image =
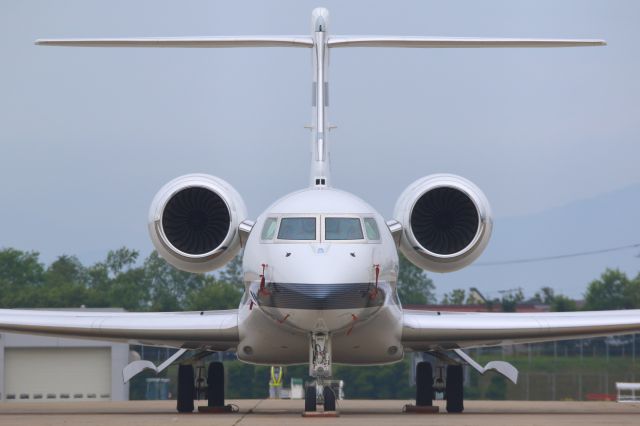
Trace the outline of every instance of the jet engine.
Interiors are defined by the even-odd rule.
[[[480,256],[489,241],[492,229],[492,221],[489,203],[481,190],[471,182],[459,176],[447,174],[436,174],[419,179],[410,185],[400,196],[395,206],[394,217],[402,226],[402,234],[400,238],[400,251],[414,264],[420,268],[435,272],[450,272],[463,268]]]
[[[161,188],[155,197],[150,207],[148,225],[151,240],[159,254],[169,263],[179,269],[190,272],[207,272],[223,266],[239,252],[241,245],[238,227],[247,216],[246,206],[240,195],[230,184],[219,178],[204,174],[189,174],[174,179]]]

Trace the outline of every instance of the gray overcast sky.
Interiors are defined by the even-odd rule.
[[[334,185],[358,194],[389,218],[398,195],[413,179],[435,172],[453,172],[471,179],[487,193],[497,219],[532,214],[640,183],[640,78],[640,2],[630,1],[339,1],[119,1],[1,1],[0,12],[0,245],[40,251],[47,262],[62,253],[76,254],[88,262],[102,258],[108,249],[126,245],[148,253],[152,248],[145,231],[148,206],[157,189],[173,177],[190,172],[204,172],[223,177],[240,190],[254,218],[276,198],[307,184],[309,161],[309,133],[302,127],[310,121],[310,55],[306,49],[93,49],[35,47],[32,42],[39,37],[102,37],[262,34],[308,34],[311,9],[319,5],[330,8],[332,33],[338,34],[384,34],[461,36],[606,38],[608,47],[563,49],[455,49],[449,50],[341,49],[331,54],[331,121],[339,126],[331,135]]]

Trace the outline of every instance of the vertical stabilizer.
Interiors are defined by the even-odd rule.
[[[328,37],[329,11],[324,8],[315,8],[312,13],[311,23],[312,35],[314,42],[312,49],[312,59],[314,76],[313,80],[312,111],[312,141],[311,148],[312,152],[311,185],[320,188],[330,185],[330,168],[327,135],[328,82],[328,57],[329,51],[327,43]]]

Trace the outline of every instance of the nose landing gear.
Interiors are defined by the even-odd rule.
[[[337,417],[338,413],[336,410],[336,401],[337,397],[334,389],[327,383],[322,380],[317,380],[307,385],[305,389],[305,410],[302,415],[305,417]],[[323,408],[322,412],[317,410],[319,400],[320,399]],[[319,386],[322,390],[321,397],[319,399],[318,391]]]
[[[315,377],[315,381],[307,385],[305,389],[305,410],[302,416],[309,417],[337,417],[338,413],[336,410],[336,395],[333,389],[328,385],[323,382],[331,377],[331,341],[328,333],[312,333],[310,340],[310,357],[309,372],[310,376]],[[318,388],[322,389],[321,393],[322,397],[323,411],[317,411],[318,395]]]
[[[317,397],[317,389],[315,384],[311,384],[306,386],[305,391],[305,413],[314,412],[316,411]]]

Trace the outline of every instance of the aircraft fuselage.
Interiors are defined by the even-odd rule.
[[[259,363],[307,363],[309,358],[309,339],[312,333],[325,333],[331,336],[334,362],[362,364],[392,362],[402,358],[403,352],[400,342],[402,313],[396,290],[398,259],[396,245],[381,215],[360,199],[349,193],[331,188],[319,187],[295,192],[280,199],[259,216],[245,247],[243,265],[246,292],[240,304],[239,327],[241,341],[238,347],[238,357],[244,361]],[[265,331],[259,334],[251,332],[258,328]]]

